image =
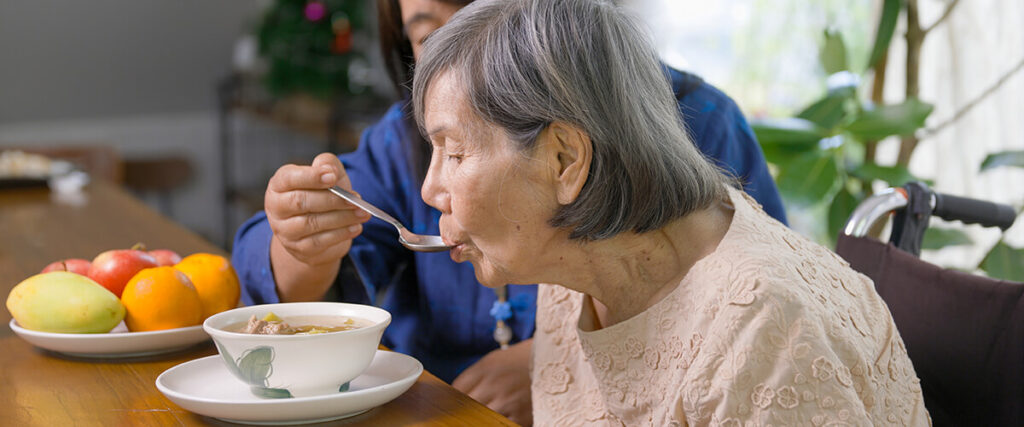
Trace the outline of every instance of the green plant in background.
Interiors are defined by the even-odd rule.
[[[816,237],[831,245],[857,205],[872,194],[872,182],[881,181],[890,186],[900,186],[912,180],[926,181],[913,176],[908,169],[911,155],[919,140],[917,136],[934,107],[918,98],[919,54],[924,37],[947,17],[959,0],[951,1],[942,17],[928,28],[922,28],[917,20],[917,0],[883,0],[883,6],[870,55],[865,70],[852,70],[842,33],[832,30],[825,31],[819,59],[828,77],[826,94],[789,118],[752,120],[751,125],[761,144],[768,162],[777,168],[776,180],[782,197],[791,210],[815,212],[815,222],[826,224]],[[893,104],[883,103],[882,92],[886,77],[887,52],[901,14],[907,21],[907,68],[905,101]],[[979,266],[993,276],[1024,282],[1024,250],[1010,248],[1000,241]],[[924,248],[933,249],[947,245],[972,243],[968,236],[960,231],[930,228],[925,237]],[[875,150],[879,141],[890,136],[900,137],[900,151],[895,165],[881,165],[875,162]],[[991,155],[982,169],[1008,165],[1022,166],[1024,154],[1014,152]],[[863,99],[858,92],[861,74],[874,78],[869,99]]]
[[[976,267],[992,277],[1019,282],[1024,282],[1024,248],[1013,248],[1005,242],[1005,232]],[[927,228],[921,248],[934,250],[949,246],[974,244],[973,240],[959,230],[938,228]],[[1006,151],[988,155],[982,163],[979,172],[983,173],[990,170],[1002,167],[1011,167],[1024,168],[1024,150],[1018,151]]]
[[[829,88],[825,96],[805,108],[794,117],[782,119],[755,120],[751,123],[769,162],[778,167],[777,183],[783,198],[792,207],[803,208],[822,203],[827,205],[827,236],[834,238],[857,204],[870,195],[872,181],[879,180],[897,186],[914,179],[905,165],[887,166],[876,164],[867,146],[886,137],[908,135],[923,127],[925,120],[932,111],[932,106],[912,97],[899,104],[877,105],[858,96],[859,76],[849,70],[845,44],[841,34],[831,30],[825,32],[825,42],[820,55],[822,64],[829,77]],[[891,36],[880,37],[871,53],[873,58],[886,50]]]
[[[367,31],[367,0],[275,0],[267,9],[256,30],[260,55],[266,60],[268,69],[264,78],[268,89],[275,95],[306,93],[323,99],[363,93],[367,88],[358,81],[352,81],[353,67],[357,70],[368,68],[366,56],[359,46],[353,44],[353,38]]]
[[[980,263],[979,268],[993,277],[1020,282],[1024,282],[1024,248],[1014,248],[1010,246],[1001,238]],[[983,162],[980,168],[980,172],[1002,167],[1011,167],[1024,168],[1024,150],[1017,151],[1006,151],[989,155]],[[1018,213],[1018,222],[1020,219],[1020,213]]]

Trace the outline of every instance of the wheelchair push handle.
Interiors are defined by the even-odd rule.
[[[932,215],[951,221],[961,221],[968,224],[980,224],[987,227],[995,226],[1005,230],[1012,226],[1017,215],[1013,207],[1008,205],[939,193],[928,190],[926,195]],[[895,211],[903,209],[908,205],[909,194],[907,189],[902,187],[886,189],[866,199],[855,208],[843,230],[843,234],[855,237],[865,237],[873,225],[880,219]]]
[[[1012,226],[1016,218],[1017,214],[1013,208],[1008,205],[940,193],[933,193],[934,199],[933,215],[950,221],[957,220],[967,224],[978,224],[988,227],[998,227],[1004,231]]]

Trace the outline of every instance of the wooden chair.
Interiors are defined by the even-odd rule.
[[[165,214],[170,216],[173,212],[171,199],[172,193],[190,182],[194,174],[194,170],[190,161],[186,157],[178,156],[165,157],[146,159],[133,159],[125,162],[125,173],[124,186],[144,197],[149,194],[154,194],[157,198],[160,210]]]

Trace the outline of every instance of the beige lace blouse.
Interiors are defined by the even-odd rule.
[[[539,426],[604,425],[644,425],[667,426],[702,425],[746,426],[751,425],[930,425],[918,380],[890,314],[868,278],[850,269],[847,263],[826,248],[809,241],[767,216],[748,195],[730,188],[730,198],[735,210],[732,224],[717,250],[697,263],[671,295],[635,317],[600,330],[585,332],[578,325],[590,323],[589,310],[581,311],[585,295],[554,285],[540,286],[532,372],[534,419]]]

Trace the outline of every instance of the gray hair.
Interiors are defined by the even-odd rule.
[[[724,196],[724,175],[704,157],[688,137],[673,93],[649,40],[641,27],[618,7],[604,0],[477,0],[458,12],[449,22],[428,37],[416,69],[413,86],[413,104],[418,125],[423,132],[425,94],[432,82],[444,72],[452,72],[463,86],[472,111],[486,121],[504,129],[509,138],[523,150],[531,150],[540,132],[556,120],[582,128],[592,141],[594,151],[587,181],[576,200],[560,209],[549,222],[553,227],[569,228],[572,239],[596,240],[610,237],[628,230],[641,233],[661,228],[669,222],[705,207]]]

